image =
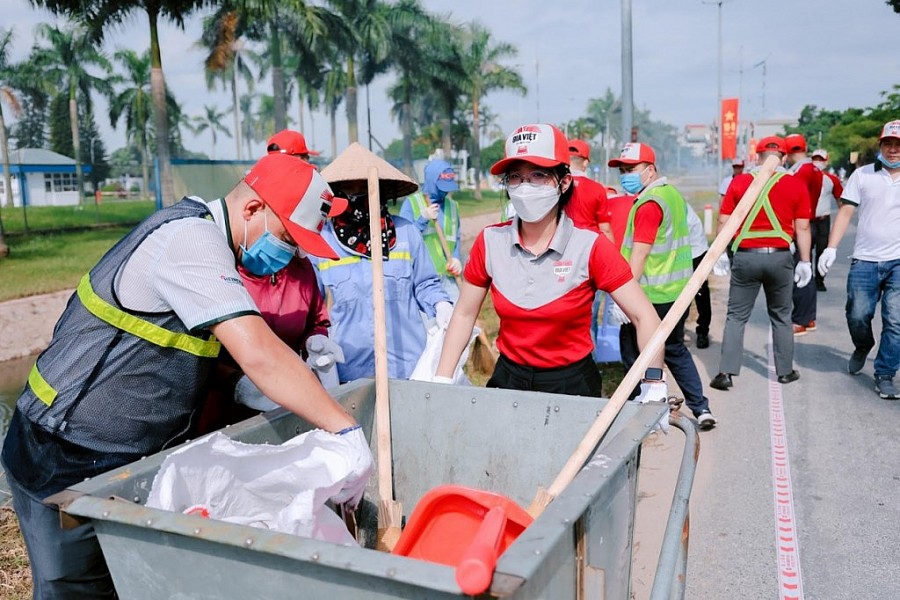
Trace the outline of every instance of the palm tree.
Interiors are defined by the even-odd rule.
[[[174,203],[174,194],[170,158],[166,93],[158,35],[158,24],[160,17],[170,20],[183,28],[185,18],[197,8],[210,4],[212,0],[29,0],[32,5],[47,9],[56,14],[62,14],[89,24],[96,41],[100,41],[112,27],[123,23],[137,10],[146,13],[149,22],[151,66],[151,84],[154,121],[157,133],[157,156],[160,167],[161,193],[164,207]]]
[[[217,132],[220,132],[231,138],[232,136],[228,129],[222,124],[222,120],[225,116],[225,112],[220,112],[216,106],[204,105],[204,114],[200,116],[195,116],[192,120],[194,125],[193,132],[199,134],[209,129],[212,139],[212,159],[215,160],[215,151],[217,140]]]
[[[341,64],[333,64],[330,70],[326,71],[324,83],[324,102],[330,119],[331,131],[331,157],[337,156],[336,117],[337,108],[344,99],[343,95],[347,87],[347,74],[344,72]]]
[[[506,58],[514,58],[517,54],[517,49],[510,43],[493,43],[489,29],[477,23],[470,23],[463,34],[463,47],[462,51],[463,69],[467,80],[464,84],[472,109],[473,161],[475,176],[475,197],[481,199],[480,182],[481,178],[480,135],[481,101],[483,97],[493,90],[512,89],[525,93],[526,89],[520,74],[511,68],[501,65],[499,61]]]
[[[145,197],[148,191],[149,169],[148,128],[150,124],[152,97],[150,86],[151,61],[149,50],[139,56],[134,50],[126,49],[115,52],[114,57],[120,64],[125,74],[118,83],[125,83],[126,87],[110,100],[110,120],[113,127],[117,126],[120,117],[124,114],[126,121],[126,139],[136,145],[141,156],[142,172],[142,192]]]
[[[14,71],[14,67],[9,61],[14,31],[10,30],[0,30],[0,150],[2,154],[3,180],[8,206],[13,207],[13,196],[11,182],[8,141],[6,135],[6,128],[3,113],[3,104],[7,102],[15,115],[21,113],[21,108],[18,96],[13,88],[5,84],[11,77]],[[0,258],[9,255],[9,249],[5,242],[2,220],[0,220]]]
[[[80,204],[84,199],[84,187],[78,113],[79,104],[83,105],[87,113],[92,113],[92,90],[98,90],[107,95],[112,94],[109,78],[112,69],[109,61],[103,53],[98,50],[85,29],[77,25],[63,30],[42,22],[36,28],[36,37],[48,42],[49,46],[36,48],[35,61],[43,67],[46,78],[56,82],[61,92],[67,95],[77,182]],[[92,66],[99,67],[102,71],[101,76],[96,76],[87,69]]]
[[[248,48],[241,29],[239,15],[234,9],[221,7],[217,12],[204,19],[202,40],[197,45],[207,49],[208,53],[205,63],[208,89],[212,89],[216,79],[222,80],[223,86],[230,87],[232,98],[232,107],[236,147],[236,159],[242,160],[242,134],[240,122],[239,77],[247,83],[248,91],[252,91],[255,83],[255,78],[248,64],[248,58],[258,60],[258,56]]]
[[[389,14],[393,8],[380,0],[327,0],[347,27],[347,35],[336,37],[340,42],[339,47],[345,59],[346,89],[345,98],[348,127],[348,143],[358,142],[358,121],[357,80],[364,85],[370,83],[374,74],[361,69],[364,62],[378,63],[386,58],[390,49],[390,38],[391,30]]]

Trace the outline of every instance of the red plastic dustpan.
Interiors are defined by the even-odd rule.
[[[410,517],[394,549],[393,554],[457,567],[456,579],[466,594],[482,593],[489,585],[497,559],[533,521],[532,517],[514,502],[500,494],[453,485],[444,485],[431,490],[421,498]]]

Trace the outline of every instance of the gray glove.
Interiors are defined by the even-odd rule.
[[[264,395],[250,379],[244,374],[238,381],[235,387],[234,398],[235,402],[245,405],[255,410],[263,411],[268,411],[280,406]]]
[[[336,372],[335,363],[343,363],[345,359],[341,347],[325,335],[318,334],[309,337],[306,343],[306,348],[308,356],[307,364],[325,387],[331,387],[338,384]]]
[[[345,442],[353,453],[351,461],[351,474],[344,483],[343,487],[331,500],[337,505],[344,504],[352,510],[357,507],[363,496],[370,476],[373,469],[373,459],[369,445],[360,427],[356,427],[341,434],[334,434],[340,439]]]

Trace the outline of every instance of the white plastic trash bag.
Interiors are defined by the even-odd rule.
[[[446,332],[446,329],[433,325],[428,330],[425,348],[409,378],[411,380],[432,382],[437,369]],[[452,383],[458,385],[471,385],[463,370],[463,366],[467,361],[470,347],[475,338],[480,332],[480,328],[474,327],[468,343],[463,351],[452,376]]]
[[[347,545],[357,545],[341,518],[324,503],[341,490],[355,460],[348,445],[337,436],[320,430],[314,430],[295,437],[279,445],[248,444],[232,440],[220,432],[214,433],[170,454],[163,463],[153,482],[147,502],[148,507],[180,512],[205,508],[212,519],[256,527]]]

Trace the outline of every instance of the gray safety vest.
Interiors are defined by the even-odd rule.
[[[28,378],[28,384],[16,403],[17,407],[32,423],[74,444],[100,452],[153,453],[183,438],[191,424],[191,418],[202,396],[209,370],[222,347],[210,333],[191,334],[174,312],[150,313],[131,311],[120,304],[113,289],[116,275],[138,246],[154,231],[166,223],[183,218],[213,218],[206,205],[182,199],[178,204],[154,213],[116,244],[81,281],[56,325],[49,347],[40,354]]]

